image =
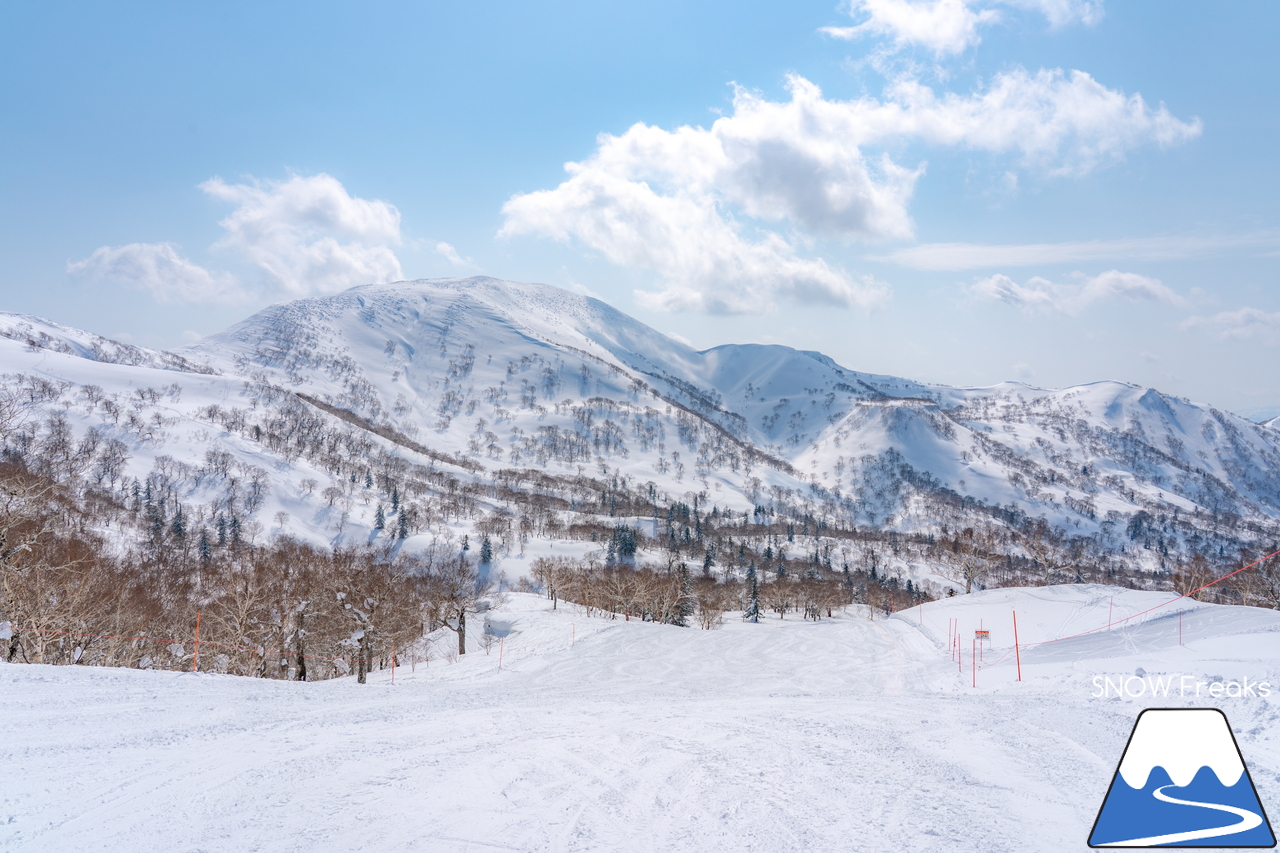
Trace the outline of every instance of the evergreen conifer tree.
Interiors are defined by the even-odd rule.
[[[694,612],[695,604],[692,589],[692,582],[687,563],[681,562],[678,568],[678,576],[680,584],[680,594],[675,612],[670,623],[682,627],[688,627]]]
[[[485,535],[482,540],[480,555],[480,563],[487,565],[492,563],[493,555],[492,543],[488,535]]]
[[[757,571],[753,560],[748,567],[746,580],[748,601],[743,616],[744,621],[758,623],[760,619],[760,606]]]
[[[407,539],[409,534],[408,527],[407,513],[403,512],[398,513],[397,538],[401,540]]]
[[[206,563],[211,560],[212,554],[207,528],[202,527],[200,533],[198,545],[198,552],[200,560]]]
[[[374,529],[380,531],[385,529],[386,521],[384,510],[382,504],[378,502],[375,513]]]

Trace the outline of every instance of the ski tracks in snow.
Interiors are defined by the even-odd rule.
[[[1043,685],[1027,691],[972,692],[944,654],[907,622],[849,616],[812,623],[777,620],[711,632],[546,612],[535,598],[517,613],[502,672],[491,654],[399,672],[396,686],[383,671],[362,688],[348,680],[301,685],[205,675],[0,665],[0,693],[22,697],[21,713],[10,716],[0,754],[14,781],[0,793],[0,848],[9,851],[264,851],[514,851],[660,853],[835,850],[1008,851],[1080,849],[1130,725],[1130,708]]]

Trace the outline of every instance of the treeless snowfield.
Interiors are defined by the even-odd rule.
[[[1176,606],[1107,631],[1022,651],[1023,683],[1008,649],[1014,608],[1024,644],[1070,635],[1166,601],[1168,595],[1082,586],[987,591],[870,622],[860,608],[814,624],[790,617],[747,626],[730,614],[722,631],[705,631],[594,618],[520,594],[491,619],[503,646],[463,657],[377,673],[363,687],[351,680],[298,684],[201,674],[0,664],[5,713],[0,751],[7,780],[0,795],[0,849],[8,851],[549,851],[1082,850],[1138,712],[1144,707],[1217,706],[1227,713],[1265,808],[1280,814],[1280,675],[1280,613],[1182,602],[1184,645],[1178,643]],[[1200,681],[1270,681],[1270,697],[1181,696],[1095,699],[1094,675],[1133,676],[1140,667],[1147,676],[1187,674]],[[979,620],[993,634],[974,690],[969,653]],[[963,673],[947,652],[948,623],[959,619]]]

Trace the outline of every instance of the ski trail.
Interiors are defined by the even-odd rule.
[[[1102,845],[1110,847],[1146,847],[1171,844],[1192,840],[1216,838],[1247,831],[1261,825],[1262,817],[1251,811],[1231,806],[1182,800],[1164,794],[1165,789],[1177,786],[1169,785],[1156,789],[1153,793],[1156,799],[1173,804],[1205,808],[1234,814],[1241,819],[1239,823],[1231,825],[1129,840]]]

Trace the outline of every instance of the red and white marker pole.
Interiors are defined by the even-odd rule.
[[[1013,611],[1013,627],[1015,639],[1015,656],[1017,663],[1017,681],[1021,681],[1020,653],[1016,620],[1016,611]]]

